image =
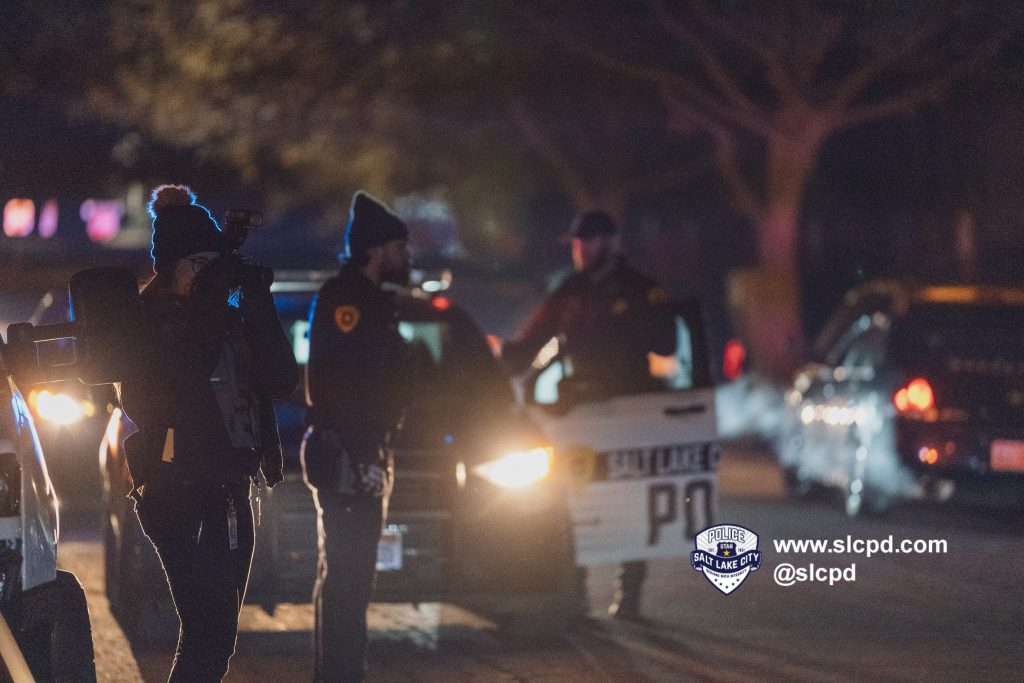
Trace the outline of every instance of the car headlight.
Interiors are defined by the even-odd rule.
[[[553,456],[553,450],[549,447],[539,447],[528,450],[512,452],[498,459],[477,466],[474,471],[477,475],[498,486],[511,489],[523,488],[544,479],[550,474]]]
[[[69,425],[81,420],[85,413],[85,408],[81,403],[70,396],[62,393],[55,394],[45,390],[40,392],[36,398],[35,407],[40,417],[51,422],[62,425]]]

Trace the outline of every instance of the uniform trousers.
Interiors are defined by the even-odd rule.
[[[313,594],[315,614],[314,647],[315,651],[314,680],[319,683],[346,683],[365,680],[367,667],[367,610],[373,593],[376,570],[377,549],[386,508],[386,498],[363,495],[345,495],[321,488],[313,492],[318,515],[318,572]]]

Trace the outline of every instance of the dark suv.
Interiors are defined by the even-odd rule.
[[[929,286],[900,282],[876,282],[852,291],[817,341],[814,360],[799,372],[786,396],[786,413],[779,458],[790,493],[800,497],[820,485],[841,489],[849,515],[866,510],[880,511],[899,498],[930,496],[946,499],[958,488],[979,491],[986,497],[1019,489],[1024,482],[1024,290],[975,286]]]
[[[408,381],[413,398],[400,439],[395,444],[396,478],[378,561],[377,600],[389,602],[449,601],[479,610],[503,623],[556,625],[565,622],[580,603],[573,593],[574,545],[566,497],[566,471],[540,431],[518,409],[509,379],[491,354],[485,338],[468,313],[445,296],[399,294],[399,330],[411,346],[414,372]],[[298,454],[304,427],[305,400],[301,389],[290,400],[277,403],[277,412],[285,454],[285,480],[273,489],[260,492],[260,519],[248,600],[271,611],[277,602],[309,602],[316,566],[316,517],[311,495],[302,480]],[[144,631],[173,613],[162,588],[157,597],[152,587],[165,585],[156,556],[141,530],[126,494],[131,484],[118,445],[133,425],[115,410],[102,445],[109,515],[105,538],[108,597],[126,628]],[[317,290],[327,276],[316,273],[281,277],[273,288],[280,317],[292,341],[298,362],[304,366],[308,352],[308,314]]]

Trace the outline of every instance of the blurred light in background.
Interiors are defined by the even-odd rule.
[[[89,239],[95,242],[107,242],[113,239],[118,234],[124,210],[123,202],[116,200],[105,201],[90,199],[82,203],[80,210],[80,217],[86,224],[86,229]]]
[[[54,236],[57,230],[59,214],[58,205],[56,199],[50,199],[44,205],[40,212],[37,231],[40,236],[44,238],[49,238]]]
[[[308,364],[309,352],[309,329],[310,325],[308,320],[298,320],[293,323],[290,330],[292,339],[293,353],[298,364],[303,365]]]
[[[33,230],[35,219],[35,203],[30,199],[23,199],[18,198],[8,200],[4,206],[3,217],[3,224],[4,234],[9,237],[27,237]]]
[[[735,339],[730,339],[725,345],[723,353],[723,376],[728,380],[737,380],[742,374],[746,356],[745,348],[739,340]]]
[[[90,402],[84,401],[80,402],[74,398],[64,393],[53,393],[47,390],[37,392],[33,391],[30,395],[29,402],[33,404],[39,416],[47,421],[62,425],[70,425],[80,420],[85,416],[92,416],[95,411],[94,407]]]

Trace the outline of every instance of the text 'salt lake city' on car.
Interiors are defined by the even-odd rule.
[[[991,497],[1020,490],[1024,483],[1024,290],[969,286],[924,286],[895,282],[875,282],[852,291],[822,333],[816,345],[814,361],[799,371],[786,397],[786,412],[778,456],[789,493],[802,497],[821,485],[841,489],[847,513],[880,512],[900,498],[927,497],[946,499],[959,489]]]

